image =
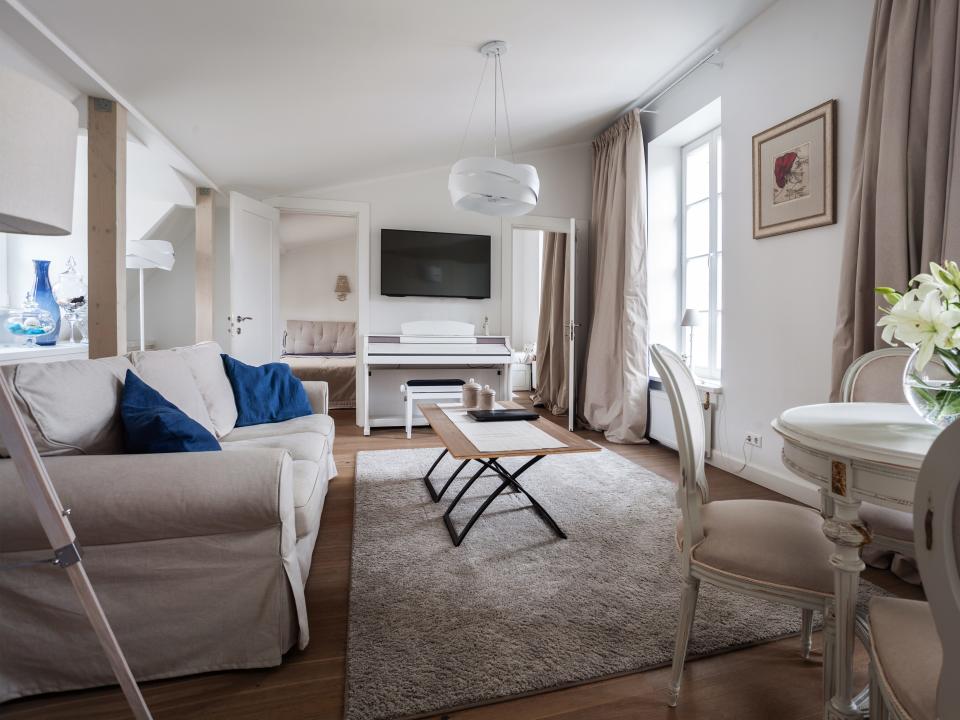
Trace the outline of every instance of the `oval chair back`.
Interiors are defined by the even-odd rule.
[[[684,574],[689,570],[690,553],[693,547],[703,539],[700,508],[708,499],[708,488],[705,470],[705,450],[706,440],[703,409],[696,383],[689,369],[678,354],[662,345],[654,345],[651,349],[652,359],[670,402],[675,427],[681,470],[681,484],[677,494],[677,499],[683,518],[683,547],[682,558]]]
[[[960,422],[956,422],[944,430],[934,442],[922,465],[914,497],[914,524],[916,556],[924,589],[943,649],[943,660],[937,700],[938,718],[953,717],[960,704],[960,658],[960,465],[957,461],[957,448],[960,443]]]
[[[913,351],[909,348],[899,347],[889,347],[868,352],[856,359],[845,371],[841,385],[841,402],[880,402],[901,403],[905,402],[902,387],[902,378],[908,360]]]

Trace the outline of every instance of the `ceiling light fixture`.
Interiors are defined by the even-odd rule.
[[[528,213],[537,206],[540,184],[536,168],[528,164],[519,164],[497,157],[498,99],[502,95],[510,157],[514,160],[514,153],[502,71],[501,56],[508,50],[504,41],[490,41],[480,47],[479,51],[486,59],[456,162],[451,169],[448,186],[452,203],[458,209],[496,216],[520,216]],[[494,88],[493,157],[461,157],[463,148],[491,58],[494,63]]]

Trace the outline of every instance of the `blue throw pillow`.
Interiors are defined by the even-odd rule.
[[[124,429],[125,448],[128,453],[152,453],[221,451],[220,444],[209,431],[170,402],[131,371],[127,369],[121,401],[121,416]]]
[[[236,427],[278,422],[313,414],[312,406],[301,381],[293,375],[290,366],[284,363],[270,363],[256,367],[245,364],[223,353],[222,358],[226,374],[231,384],[238,412]]]

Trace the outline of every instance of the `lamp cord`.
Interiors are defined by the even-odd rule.
[[[512,141],[512,135],[507,104],[507,98],[503,76],[501,59],[499,53],[496,54],[496,66],[495,71],[499,71],[501,94],[502,92],[504,110],[508,141],[510,151],[511,161],[516,162],[515,154]]]
[[[463,150],[469,131],[480,94],[489,62],[489,56],[486,56],[485,63],[481,75],[480,81],[477,88],[465,130],[462,137],[455,162],[462,157]]]

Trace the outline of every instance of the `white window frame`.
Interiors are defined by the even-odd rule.
[[[718,156],[721,151],[721,128],[717,127],[681,148],[681,171],[680,175],[681,197],[680,209],[681,221],[681,236],[678,263],[680,280],[678,284],[677,317],[682,317],[685,307],[687,280],[687,213],[688,205],[686,195],[687,155],[705,145],[709,145],[709,194],[706,198],[709,202],[709,247],[707,252],[709,281],[709,302],[707,323],[693,332],[708,332],[708,356],[706,365],[700,357],[693,358],[699,363],[694,368],[695,373],[703,379],[720,380],[721,370],[720,345],[718,335],[718,316],[722,311],[719,295],[718,260],[722,254],[722,249],[718,249],[720,205],[722,201],[721,185],[718,170]],[[686,352],[687,329],[679,327],[678,348]],[[690,204],[702,202],[703,198]]]

